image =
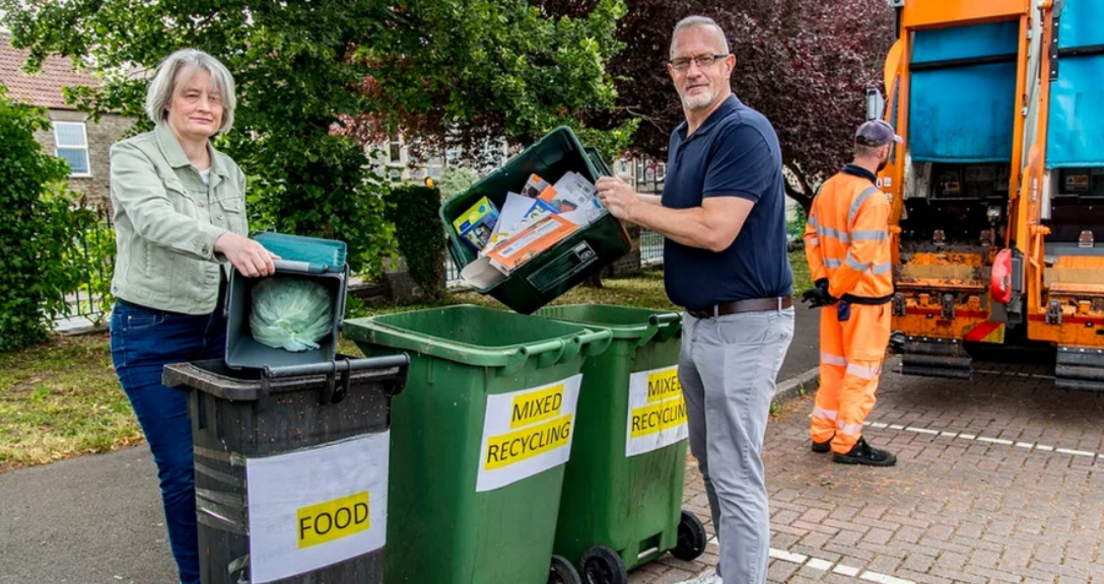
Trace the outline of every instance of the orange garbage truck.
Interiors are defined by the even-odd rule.
[[[893,243],[893,327],[905,374],[970,379],[974,342],[995,345],[1047,343],[1056,348],[1056,385],[1070,389],[1104,390],[1104,240],[1104,182],[1104,25],[1104,0],[890,0],[897,12],[898,38],[885,63],[885,95],[869,95],[870,117],[883,117],[905,138],[880,176],[879,185],[892,204],[890,230]]]

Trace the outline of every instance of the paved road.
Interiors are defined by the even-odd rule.
[[[110,584],[131,583],[170,584],[176,581],[163,523],[155,467],[145,445],[110,454],[86,456],[41,467],[0,474],[0,584]]]
[[[888,583],[1104,583],[1104,395],[1055,390],[1048,367],[1018,360],[1017,364],[977,363],[974,381],[931,380],[887,373],[865,435],[872,443],[895,452],[901,460],[895,469],[847,468],[808,450],[807,423],[810,397],[794,403],[769,427],[764,456],[768,470],[772,515],[770,582]],[[632,584],[670,584],[712,573],[717,555],[708,552],[699,562],[685,563],[669,558],[633,573]],[[708,518],[702,483],[689,464],[686,505]]]

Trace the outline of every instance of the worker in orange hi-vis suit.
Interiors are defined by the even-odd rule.
[[[897,460],[891,453],[871,447],[862,436],[865,420],[875,404],[875,394],[890,335],[893,287],[888,222],[891,206],[876,184],[876,173],[886,166],[895,144],[903,141],[884,120],[863,123],[855,134],[855,160],[823,184],[813,202],[804,236],[806,255],[816,286],[803,295],[803,301],[822,308],[820,327],[820,384],[811,418],[812,449],[816,452],[833,452],[833,462],[891,467]]]

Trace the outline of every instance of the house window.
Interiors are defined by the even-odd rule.
[[[391,140],[389,144],[389,157],[390,163],[395,164],[401,163],[402,151],[402,144],[400,140],[396,138]]]
[[[56,148],[55,155],[64,159],[69,165],[71,169],[71,176],[91,176],[88,152],[87,134],[84,122],[54,122]]]
[[[619,175],[624,176],[629,176],[629,165],[627,160],[623,159],[619,159],[618,163],[619,167]]]
[[[453,167],[462,165],[462,154],[459,148],[451,148],[445,150],[445,156],[446,166]]]
[[[656,174],[656,181],[661,182],[665,181],[666,173],[666,163],[658,163],[656,169],[657,167]]]
[[[637,158],[636,163],[636,178],[638,183],[643,183],[645,179],[645,174],[644,169],[645,163],[642,158]]]

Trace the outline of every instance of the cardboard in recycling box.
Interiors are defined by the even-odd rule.
[[[448,248],[454,262],[466,279],[480,293],[492,296],[518,313],[529,314],[542,307],[631,251],[632,243],[621,222],[605,209],[579,209],[558,215],[550,223],[545,216],[482,255],[464,242],[453,222],[485,196],[503,214],[510,193],[525,193],[534,174],[544,182],[554,185],[570,173],[577,173],[592,185],[609,170],[593,149],[588,152],[569,127],[559,127],[441,207],[440,214],[449,237]],[[573,221],[571,213],[593,213],[585,220]],[[509,247],[524,240],[519,247]]]

